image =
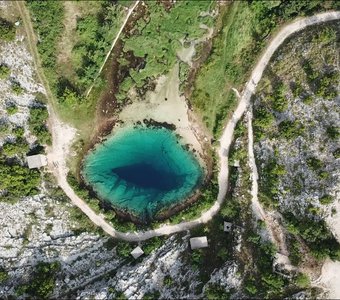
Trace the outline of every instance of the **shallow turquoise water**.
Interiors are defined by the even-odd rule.
[[[86,182],[90,184],[99,197],[110,202],[118,209],[126,210],[144,220],[151,219],[159,210],[180,202],[190,195],[200,183],[203,173],[199,164],[191,153],[183,149],[176,137],[171,131],[161,128],[126,128],[119,131],[88,154],[84,160],[83,175]]]

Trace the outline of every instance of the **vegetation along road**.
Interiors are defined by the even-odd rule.
[[[250,102],[251,97],[255,91],[256,87],[262,76],[262,74],[274,53],[285,40],[292,34],[309,26],[340,19],[340,12],[328,12],[300,19],[282,28],[270,43],[255,67],[248,82],[247,83],[239,101],[239,103],[231,118],[228,122],[220,139],[220,147],[219,151],[220,163],[220,169],[218,177],[219,191],[217,199],[211,208],[202,214],[198,219],[173,225],[164,225],[157,229],[145,231],[124,233],[118,231],[105,221],[104,217],[95,213],[84,200],[80,199],[66,180],[66,159],[72,137],[75,134],[66,125],[61,123],[53,112],[53,107],[50,108],[53,140],[53,146],[49,154],[50,166],[52,168],[60,186],[75,205],[79,207],[91,220],[95,224],[101,227],[105,232],[114,237],[128,241],[142,241],[157,236],[166,235],[190,229],[199,224],[205,223],[212,219],[215,214],[219,211],[220,207],[226,196],[228,185],[228,156],[233,137],[234,130],[237,123],[244,113]],[[30,42],[30,46],[36,60],[38,56],[35,44]],[[26,28],[31,39],[34,40],[32,31]],[[24,27],[30,26],[30,22],[25,18]],[[48,94],[49,94],[46,80],[41,80],[45,85]],[[51,161],[55,162],[54,167]]]

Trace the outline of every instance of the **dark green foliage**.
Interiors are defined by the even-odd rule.
[[[34,169],[29,169],[18,164],[8,164],[4,161],[0,159],[0,174],[1,172],[0,190],[6,190],[7,192],[6,198],[15,198],[32,195],[36,194],[38,191],[38,187],[40,183],[40,175],[38,171]]]
[[[300,122],[296,121],[292,121],[287,120],[283,121],[278,125],[278,127],[280,136],[281,136],[287,139],[287,140],[291,140],[296,138],[302,135],[304,131],[304,127],[303,126]]]
[[[57,274],[60,270],[60,263],[58,262],[46,263],[48,262],[39,262],[36,266],[31,278],[27,284],[21,285],[17,291],[18,294],[21,295],[25,293],[32,297],[36,297],[40,299],[45,299],[49,297],[52,293],[54,289],[55,285]]]
[[[7,107],[6,110],[9,115],[12,115],[18,112],[18,107],[15,105],[11,105]]]
[[[286,89],[283,83],[281,82],[277,83],[276,83],[273,88],[273,93],[271,97],[269,97],[270,102],[272,107],[275,111],[282,112],[286,110],[288,106],[288,101],[285,95]]]
[[[206,299],[211,300],[215,300],[219,299],[222,300],[226,300],[230,298],[230,292],[225,290],[226,289],[216,283],[214,284],[208,284],[210,285],[206,288],[204,293],[206,297]]]
[[[297,273],[299,274],[295,277],[294,282],[299,288],[301,288],[305,289],[309,287],[310,285],[310,281],[309,277],[305,274],[301,273]]]
[[[0,79],[5,79],[10,75],[10,71],[9,67],[3,64],[0,64]]]
[[[63,24],[62,22],[64,13],[63,12],[63,3],[59,1],[38,1],[28,0],[27,4],[32,14],[34,28],[39,36],[38,50],[41,57],[42,66],[49,69],[49,72],[55,72],[56,60],[56,56],[57,42],[59,37],[62,33],[63,29]]]
[[[117,254],[122,257],[126,258],[131,257],[131,252],[134,248],[134,247],[131,243],[123,241],[119,241],[121,242],[118,242],[116,249]]]
[[[163,280],[163,284],[166,286],[170,286],[169,287],[173,284],[173,280],[171,276],[170,275],[166,275]]]
[[[159,299],[160,295],[161,294],[157,291],[152,291],[154,292],[149,292],[144,295],[142,299],[143,300],[152,300]]]
[[[320,198],[320,203],[324,205],[327,205],[332,203],[333,201],[333,197],[329,195],[325,195]]]
[[[306,217],[301,217],[297,218],[291,213],[286,213],[285,216],[286,227],[290,233],[297,235],[304,239],[304,240],[309,247],[312,253],[317,259],[322,260],[328,256],[333,259],[340,259],[340,246],[334,237],[329,230],[324,220],[313,220]]]
[[[29,149],[29,147],[25,139],[21,137],[19,138],[17,138],[15,142],[12,143],[8,142],[3,145],[2,150],[0,150],[0,153],[7,157],[12,157],[16,155],[21,156],[25,155],[28,151]]]
[[[256,140],[258,141],[266,137],[266,131],[270,131],[268,129],[272,128],[275,123],[275,119],[273,114],[267,109],[263,107],[259,107],[261,108],[256,109],[254,113],[254,119],[253,124],[255,136]]]
[[[327,126],[326,132],[329,138],[334,140],[339,138],[340,134],[339,133],[339,129],[338,127],[330,126],[328,128]]]
[[[47,127],[48,112],[46,107],[45,106],[41,106],[39,107],[31,107],[30,109],[29,126],[31,132],[37,137],[39,142],[42,144],[51,144],[51,135],[48,130]]]
[[[15,27],[13,23],[6,20],[1,17],[0,18],[0,40],[9,41],[10,41],[14,40],[16,31]]]
[[[287,284],[287,280],[275,273],[273,273],[272,264],[273,266],[274,257],[277,251],[276,247],[270,242],[265,242],[261,240],[261,237],[253,232],[249,232],[247,240],[248,246],[251,250],[255,261],[255,269],[253,275],[246,277],[245,282],[245,290],[249,295],[253,296],[269,298],[281,298],[280,296],[282,295],[284,286]]]
[[[312,169],[312,170],[316,172],[322,170],[320,169],[324,166],[323,165],[322,161],[315,157],[311,157],[307,159],[307,163],[308,167]]]
[[[277,202],[278,187],[280,179],[280,177],[286,173],[284,166],[278,164],[275,158],[271,158],[260,172],[260,188],[261,192],[259,196],[260,201],[268,207],[277,207],[278,203]]]
[[[24,90],[21,86],[19,82],[13,81],[12,84],[12,89],[15,94],[18,95],[22,94],[24,91]]]
[[[150,254],[151,252],[160,247],[163,243],[163,239],[160,237],[155,237],[153,238],[148,240],[143,243],[143,250],[146,255]]]
[[[4,269],[0,267],[0,284],[1,284],[6,281],[9,277],[8,272]]]

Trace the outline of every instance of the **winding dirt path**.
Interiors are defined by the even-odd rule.
[[[229,151],[233,138],[234,128],[250,103],[250,99],[255,90],[256,86],[260,80],[263,72],[269,62],[271,57],[281,44],[292,34],[308,26],[338,19],[340,18],[340,12],[328,12],[301,19],[286,26],[281,30],[271,42],[256,65],[246,86],[243,92],[237,108],[228,122],[220,140],[220,148],[218,152],[220,159],[220,171],[218,176],[219,190],[218,196],[216,201],[210,209],[203,213],[199,219],[174,225],[164,225],[157,229],[145,231],[124,233],[118,231],[108,224],[102,216],[96,214],[87,204],[87,203],[77,196],[66,180],[67,169],[66,164],[66,160],[75,131],[70,127],[60,122],[53,110],[53,97],[51,93],[46,79],[41,71],[41,66],[36,46],[36,40],[31,22],[27,10],[22,2],[17,2],[28,37],[30,49],[34,57],[39,78],[45,86],[51,104],[50,109],[50,115],[53,138],[53,145],[48,154],[50,167],[55,175],[60,186],[75,205],[79,207],[90,219],[93,223],[102,228],[105,232],[114,237],[128,241],[142,241],[157,236],[166,235],[190,229],[199,224],[208,222],[218,212],[227,192],[228,182],[228,157]],[[136,1],[135,5],[130,10],[130,15],[133,9],[140,1]],[[126,17],[124,24],[128,21]]]

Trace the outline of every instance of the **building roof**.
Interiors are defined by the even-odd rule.
[[[131,253],[132,256],[136,259],[142,255],[144,254],[144,252],[138,245]]]
[[[224,221],[224,231],[226,232],[230,232],[232,227],[232,223]]]
[[[203,237],[198,237],[190,238],[190,243],[191,249],[195,249],[208,247],[208,243],[207,238],[206,236],[201,236]]]
[[[39,168],[43,166],[47,165],[47,159],[45,155],[38,154],[38,155],[27,156],[26,159],[27,157],[28,166],[30,169],[35,168]]]

